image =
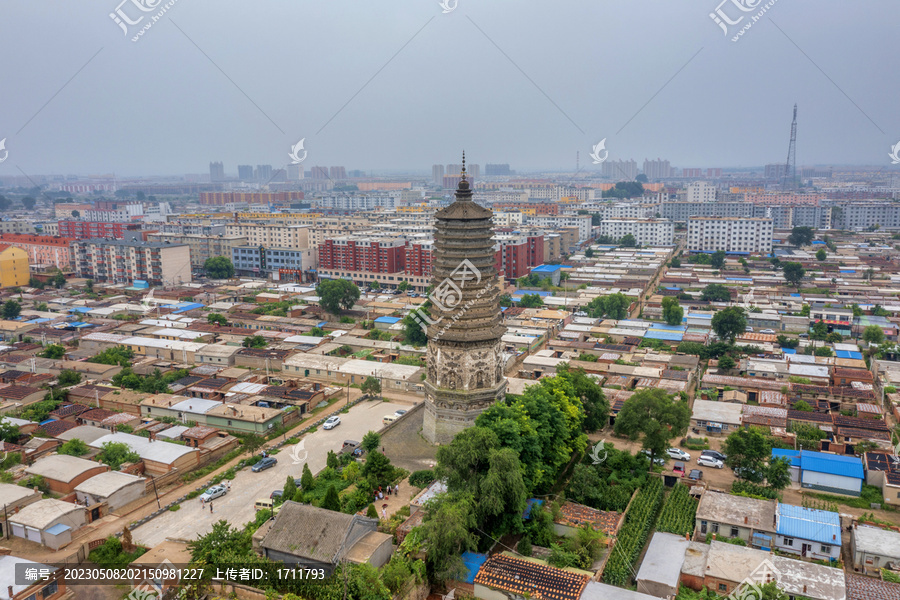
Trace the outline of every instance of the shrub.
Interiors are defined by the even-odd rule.
[[[409,478],[409,484],[419,488],[424,488],[431,484],[435,478],[434,470],[427,469],[429,470],[419,470],[412,473]]]
[[[528,536],[526,535],[518,542],[517,549],[520,554],[529,558],[532,554],[532,546]]]

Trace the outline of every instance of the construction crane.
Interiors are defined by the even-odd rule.
[[[791,128],[790,140],[788,154],[785,166],[782,183],[782,189],[787,191],[796,189],[796,145],[797,123],[797,104],[795,103],[793,110],[793,116]]]

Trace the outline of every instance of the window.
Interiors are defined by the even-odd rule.
[[[731,527],[731,531],[730,536],[733,537],[738,537],[739,533],[739,531],[737,527]]]
[[[794,540],[791,538],[784,537],[784,545],[792,548]]]
[[[826,554],[830,554],[831,552],[831,546],[829,545],[823,545],[825,544],[821,545],[821,552]]]
[[[721,583],[719,583],[718,586],[718,590],[722,592],[726,592],[727,590],[727,584]]]
[[[41,598],[47,598],[58,592],[58,585],[55,580],[41,590]]]
[[[717,523],[712,523],[711,526],[711,531],[714,533],[718,533],[719,531],[719,524]]]

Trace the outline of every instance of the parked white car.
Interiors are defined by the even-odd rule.
[[[775,330],[769,329],[764,329],[760,331],[760,333],[765,334],[775,334],[776,332]]]
[[[666,452],[669,457],[680,460],[686,461],[691,459],[691,455],[688,453],[678,448],[669,448]]]
[[[724,467],[724,463],[720,460],[708,455],[702,455],[698,458],[697,463],[698,465],[716,468],[720,469]]]
[[[210,501],[225,495],[228,491],[226,487],[221,485],[216,485],[207,489],[200,497],[205,502],[210,502]]]
[[[340,425],[341,421],[338,416],[333,416],[324,421],[323,427],[325,430],[329,430]]]

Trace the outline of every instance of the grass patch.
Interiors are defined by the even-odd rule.
[[[173,512],[177,512],[179,509],[180,511],[181,505],[179,504],[175,504],[169,508],[169,511]]]
[[[870,509],[873,503],[881,504],[881,508],[885,510],[896,510],[895,508],[885,503],[880,489],[874,486],[867,485],[863,485],[860,497],[849,497],[820,493],[808,494],[811,496],[824,501],[862,509]]]
[[[243,449],[239,447],[231,451],[214,463],[200,469],[187,473],[182,477],[182,481],[187,482],[194,481],[211,473],[238,457],[243,451]]]

